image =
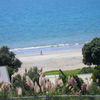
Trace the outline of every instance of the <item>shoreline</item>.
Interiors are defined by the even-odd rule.
[[[14,52],[16,55],[28,55],[31,54],[29,55],[33,54],[36,55],[41,53],[41,50],[43,54],[53,53],[54,52],[58,52],[66,50],[70,50],[81,49],[83,46],[83,44],[77,44],[77,43],[73,45],[72,44],[68,45],[70,44],[65,44],[53,45],[45,46],[35,47],[21,48],[11,49],[10,51]]]
[[[84,67],[85,67],[87,66],[83,64],[82,61],[82,50],[80,49],[70,49],[72,50],[67,50],[52,52],[46,53],[42,55],[37,54],[33,55],[35,54],[30,54],[16,55],[17,58],[22,61],[23,64],[22,65],[20,69],[19,67],[19,73],[24,73],[25,69],[30,69],[30,68],[35,66],[39,68],[40,70],[42,67],[43,71],[58,70],[60,69],[65,70],[72,70]]]

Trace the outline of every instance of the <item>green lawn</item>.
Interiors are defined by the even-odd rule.
[[[80,73],[81,69],[76,69],[74,70],[68,70],[62,71],[67,75],[75,75]],[[57,70],[51,70],[53,71],[49,71],[45,72],[45,75],[58,75],[59,73],[59,71]]]

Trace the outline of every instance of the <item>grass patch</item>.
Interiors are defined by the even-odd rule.
[[[76,69],[74,70],[68,70],[62,71],[67,75],[75,75],[80,73],[81,69]],[[53,71],[49,71],[45,72],[45,75],[59,75],[59,71],[57,70],[51,70]]]

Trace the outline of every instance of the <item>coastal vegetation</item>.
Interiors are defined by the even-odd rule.
[[[16,58],[14,53],[10,51],[10,49],[6,46],[4,46],[0,48],[0,66],[5,66],[10,67],[16,70],[17,71],[20,66],[21,68],[21,64],[22,64],[20,60]]]
[[[93,77],[93,81],[100,85],[100,38],[94,38],[93,40],[88,43],[86,43],[82,49],[83,59],[83,63],[90,66],[92,65],[96,65],[93,72],[93,76],[91,77]]]
[[[93,40],[85,44],[83,48],[82,49],[83,59],[83,63],[90,66],[91,65],[100,65],[100,38],[94,38]]]
[[[8,66],[8,71],[11,76],[11,83],[3,83],[5,82],[0,83],[0,97],[15,97],[34,96],[40,96],[47,95],[45,96],[62,95],[100,95],[100,67],[99,63],[100,57],[99,59],[100,49],[99,51],[100,45],[97,43],[100,43],[100,38],[95,38],[90,42],[85,44],[82,50],[83,58],[83,62],[88,65],[89,65],[89,67],[85,67],[81,69],[78,69],[66,71],[62,71],[61,69],[53,71],[43,72],[43,70],[36,67],[34,67],[30,69],[29,70],[25,69],[25,73],[23,75],[17,74],[13,74],[13,70],[11,69],[15,69],[17,71],[19,67],[20,67],[22,63],[16,58],[14,53],[10,51],[8,47],[2,47],[0,50],[0,60],[1,58],[0,64],[3,66]],[[87,84],[84,81],[84,80],[79,77],[78,74],[88,74],[86,73],[91,73],[92,75],[92,82]],[[57,75],[59,76],[55,78],[55,82],[53,82],[48,78],[45,77],[48,75]],[[95,67],[90,67],[90,65],[95,65]],[[90,100],[86,98],[82,100]],[[71,99],[68,100],[75,100],[75,98]],[[59,100],[64,100],[62,99],[61,99]],[[77,98],[76,100],[78,100]]]
[[[88,84],[84,83],[84,81],[76,75],[70,75],[72,76],[64,74],[63,71],[59,70],[59,76],[60,77],[56,78],[55,83],[52,83],[52,81],[46,78],[45,77],[45,72],[44,74],[40,68],[40,70],[35,67],[27,71],[26,69],[25,72],[23,76],[19,75],[21,74],[13,75],[11,79],[11,83],[1,83],[0,86],[0,97],[4,97],[6,98],[11,97],[15,97],[32,96],[40,96],[44,95],[48,96],[59,95],[67,95],[65,94],[70,95],[99,95],[100,93],[100,86],[99,86],[97,81],[94,81],[90,84]],[[76,99],[72,99],[70,100],[74,100]],[[57,99],[52,99],[55,100]],[[61,99],[63,100],[63,98]],[[87,98],[86,100],[88,100]]]
[[[14,72],[18,71],[18,68],[21,67],[22,62],[18,59],[16,58],[14,53],[10,51],[10,49],[6,46],[2,46],[0,49],[0,66],[6,66],[7,67],[10,78],[11,80],[11,75],[15,73]]]

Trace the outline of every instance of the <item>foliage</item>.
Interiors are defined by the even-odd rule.
[[[63,87],[57,87],[56,91],[58,91],[58,90],[63,93],[66,94],[70,94],[72,92],[73,95],[73,91],[75,93],[80,91],[81,89],[82,83],[83,85],[83,80],[76,75],[71,76],[69,77],[65,74],[64,74],[62,70],[59,70],[60,74],[59,72],[59,76],[62,80],[64,85]]]
[[[76,93],[80,94],[82,83],[83,85],[83,80],[76,75],[75,76],[71,76],[68,83],[65,88],[64,90],[66,94],[78,94]]]
[[[100,38],[95,38],[90,42],[85,44],[83,48],[82,49],[83,59],[83,63],[87,65],[93,65],[91,64],[96,65],[100,65]]]
[[[92,77],[94,82],[96,82],[100,87],[100,64],[98,67],[97,65],[94,69]]]
[[[41,91],[37,93],[35,92],[34,86],[36,85],[34,83],[37,82],[40,79],[41,79],[40,76],[42,76],[43,75],[43,73],[40,73],[40,71],[38,70],[38,68],[35,67],[35,68],[31,68],[29,71],[26,71],[26,73],[22,76],[18,74],[15,77],[13,77],[13,79],[12,79],[12,85],[11,86],[13,87],[11,89],[6,89],[3,91],[0,92],[0,97],[5,97],[6,98],[6,97],[11,97],[11,96],[14,97],[14,96],[19,96],[16,92],[16,87],[20,87],[22,89],[22,95],[20,95],[20,96],[35,96],[38,95],[38,96],[41,96],[41,95],[46,95],[46,96],[63,95],[65,94],[66,95],[67,94],[67,95],[79,95],[82,94],[85,95],[85,94],[91,94],[92,95],[92,94],[95,95],[95,94],[100,94],[100,87],[99,86],[97,86],[97,84],[92,84],[88,90],[83,90],[82,86],[84,85],[86,86],[87,89],[87,85],[85,85],[85,83],[83,83],[83,80],[78,77],[78,76],[74,75],[72,76],[72,75],[71,76],[66,76],[66,74],[61,71],[60,71],[60,75],[65,77],[60,77],[61,79],[58,79],[58,81],[56,81],[55,85],[54,85],[55,87],[52,88],[55,88],[54,91],[51,92],[51,91],[49,91],[48,90],[46,91],[45,89],[44,92],[42,92]],[[31,81],[28,81],[26,77],[29,77],[29,80],[32,80],[33,84],[34,84],[33,87],[31,87],[32,85],[31,84],[27,84],[30,83]],[[63,83],[63,85],[57,85],[59,82],[61,82],[61,81],[59,81],[60,80],[62,79],[62,83]],[[75,100],[67,97],[65,99],[68,98],[68,100]],[[50,100],[52,100],[52,99],[55,100],[55,98],[50,98]],[[64,99],[64,97],[63,98],[61,98],[59,100],[63,100]],[[44,81],[42,80],[43,83],[45,81],[46,82],[46,80],[44,80]],[[88,100],[88,99],[83,99],[83,100]],[[2,84],[0,84],[0,88]],[[43,84],[47,86],[47,84]],[[76,100],[78,100],[78,96]],[[64,84],[63,82],[65,82]],[[37,85],[40,86],[37,84]],[[27,82],[29,82],[27,83]],[[58,83],[56,84],[56,83]],[[36,88],[38,88],[36,87]],[[40,99],[41,100],[41,98]],[[50,85],[50,84],[49,84]],[[91,100],[91,99],[90,100]]]
[[[72,76],[76,79],[77,83],[77,87],[81,90],[81,87],[83,83],[83,80],[76,75],[74,76]]]
[[[7,67],[8,73],[11,81],[11,77],[14,73],[14,69],[10,67]]]
[[[12,81],[13,85],[12,83],[13,89],[17,90],[15,89],[18,87],[20,87],[22,89],[22,93],[23,97],[25,95],[31,96],[29,95],[36,95],[37,94],[35,90],[36,90],[36,88],[37,88],[40,87],[39,88],[41,92],[41,87],[39,81],[40,76],[40,72],[42,72],[42,70],[38,70],[38,68],[36,67],[32,67],[34,68],[30,68],[27,72],[27,70],[25,70],[25,74],[22,76],[18,74],[14,77],[13,77]],[[37,84],[38,86],[37,86],[36,85],[37,82]],[[37,87],[35,88],[35,87],[35,86]]]
[[[9,86],[5,85],[6,84],[2,82],[1,84],[0,82],[0,98],[2,98],[2,97],[6,98],[10,96],[11,96],[11,92],[10,94],[11,88]],[[1,100],[2,99],[0,99],[0,100]]]
[[[59,70],[59,78],[61,78],[64,84],[65,85],[68,81],[68,79],[67,74],[66,76],[60,68]]]
[[[8,47],[6,46],[4,46],[0,48],[0,66],[8,66],[17,70],[20,66],[21,68],[21,64],[22,64],[20,60],[16,58],[14,53],[10,51]]]
[[[9,97],[9,91],[7,90],[2,90],[0,93],[0,98],[4,97],[5,98]]]
[[[17,88],[15,87],[21,87],[23,91],[22,95],[24,96],[25,95],[29,96],[34,94],[33,90],[26,84],[26,81],[25,76],[22,76],[18,74],[18,75],[15,76],[12,81],[12,85],[14,90]]]
[[[80,70],[79,74],[83,74],[92,73],[94,69],[93,67],[84,67]]]
[[[21,77],[21,75],[17,74],[19,75],[17,75],[12,79],[12,83],[14,88],[19,87],[23,87],[23,84],[21,80],[22,80]]]
[[[27,72],[26,76],[27,75],[31,78],[33,82],[38,81],[39,81],[39,77],[40,77],[38,68],[36,67],[32,67],[34,68],[29,68],[31,69]]]
[[[100,95],[100,87],[98,87],[96,83],[92,83],[92,84],[89,91],[88,92],[89,95]]]
[[[35,84],[35,81],[38,85],[40,89],[41,92],[41,87],[39,83],[39,77],[40,77],[38,68],[36,67],[34,67],[32,68],[28,71],[26,75],[28,75]]]

